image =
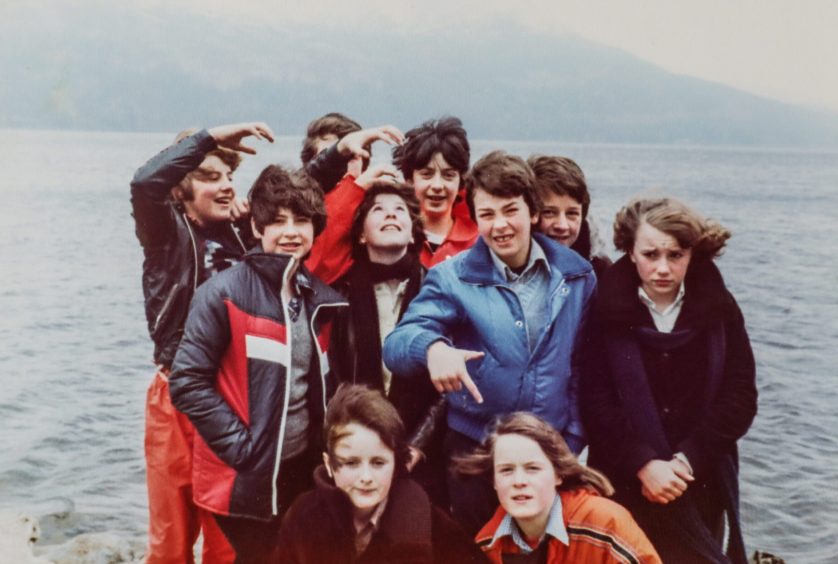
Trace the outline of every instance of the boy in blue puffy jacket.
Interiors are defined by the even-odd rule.
[[[448,430],[444,445],[447,458],[471,452],[485,436],[488,427],[497,416],[517,411],[528,411],[539,415],[560,431],[575,455],[586,445],[577,403],[578,371],[574,361],[577,345],[595,291],[596,281],[590,264],[572,251],[532,229],[539,219],[534,175],[523,159],[497,150],[477,161],[467,179],[467,203],[481,235],[473,248],[431,269],[421,290],[395,330],[385,339],[383,362],[402,377],[419,377],[426,368],[436,389],[448,397]],[[473,535],[491,516],[497,502],[490,484],[475,477],[462,482],[452,476],[448,478],[454,517]]]

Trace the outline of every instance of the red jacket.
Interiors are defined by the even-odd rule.
[[[425,242],[420,255],[420,259],[424,267],[429,268],[472,247],[478,236],[477,226],[471,218],[466,204],[462,201],[458,200],[452,211],[454,223],[446,238],[435,251],[431,252],[429,244]]]
[[[560,492],[564,522],[570,541],[568,546],[555,538],[549,537],[547,564],[569,563],[604,564],[615,564],[638,563],[651,564],[662,563],[653,546],[626,509],[614,502],[584,488]],[[502,555],[520,553],[519,549],[510,536],[501,537],[492,545],[492,539],[506,513],[501,506],[474,539],[492,563],[502,564]]]
[[[355,178],[348,174],[324,198],[327,215],[326,229],[316,238],[305,266],[316,276],[328,284],[331,284],[346,274],[352,264],[350,232],[356,210],[364,198],[365,190],[355,183]]]
[[[348,174],[325,197],[325,204],[328,218],[326,228],[316,239],[306,262],[307,268],[316,276],[328,284],[332,284],[346,274],[352,264],[352,242],[350,238],[350,231],[356,210],[364,198],[365,190],[357,185],[353,176]],[[427,241],[422,249],[420,256],[421,263],[428,268],[471,247],[477,239],[478,234],[476,225],[472,220],[465,202],[458,198],[452,211],[454,223],[444,242],[432,253]]]

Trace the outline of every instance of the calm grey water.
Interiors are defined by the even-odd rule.
[[[144,394],[153,370],[141,299],[141,254],[130,215],[127,186],[135,168],[171,140],[169,135],[147,134],[0,131],[3,208],[0,225],[0,509],[21,509],[41,519],[48,544],[85,532],[106,531],[142,539],[147,520],[142,441]],[[838,562],[838,387],[835,382],[838,362],[838,267],[834,256],[838,239],[838,154],[765,150],[505,142],[474,142],[475,157],[497,147],[527,156],[531,152],[562,154],[575,158],[586,172],[593,195],[593,213],[604,228],[620,205],[636,193],[666,193],[682,197],[735,232],[719,265],[745,313],[758,364],[761,412],[741,445],[742,510],[748,547],[771,551],[796,563]],[[267,162],[297,163],[298,138],[282,138],[245,162],[236,177],[242,194]]]

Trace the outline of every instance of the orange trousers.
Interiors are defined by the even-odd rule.
[[[235,553],[210,512],[195,506],[192,495],[192,446],[195,431],[188,418],[173,406],[169,394],[168,371],[161,369],[155,375],[148,390],[145,415],[145,445],[149,514],[148,548],[146,558],[147,564],[190,564],[194,562],[193,547],[201,531],[203,535],[202,564],[229,564],[235,561]]]

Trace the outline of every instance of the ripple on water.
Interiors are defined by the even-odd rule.
[[[45,254],[8,257],[9,244],[1,247],[0,320],[0,445],[0,505],[10,500],[21,507],[61,494],[79,504],[60,518],[45,509],[42,527],[65,536],[93,530],[122,530],[139,539],[145,535],[146,521],[143,452],[143,401],[153,371],[140,280],[142,257],[129,214],[127,182],[133,168],[169,141],[168,136],[39,132],[32,135],[31,158],[16,159],[5,170],[10,188],[8,221],[0,223],[0,240],[45,247]],[[740,443],[743,520],[748,547],[770,550],[795,563],[835,562],[838,553],[837,438],[833,438],[838,388],[834,385],[838,360],[838,309],[835,305],[834,241],[838,239],[838,223],[831,217],[838,208],[838,162],[833,155],[772,151],[514,143],[520,153],[571,154],[585,167],[595,199],[594,211],[606,232],[616,210],[642,187],[662,185],[735,232],[719,265],[745,316],[758,365],[759,413],[750,432]],[[264,163],[296,159],[297,138],[284,154],[259,153]],[[43,170],[44,143],[58,171]],[[90,239],[101,242],[107,252],[88,253]],[[475,155],[498,147],[474,140]],[[42,245],[46,236],[66,242],[58,248]],[[58,466],[42,473],[44,457]],[[36,209],[22,204],[34,197],[42,204]],[[808,221],[789,221],[789,209]],[[81,156],[91,154],[99,157],[94,165]],[[249,158],[238,175],[246,180]],[[35,182],[31,170],[42,171]],[[123,193],[113,187],[123,181]]]

